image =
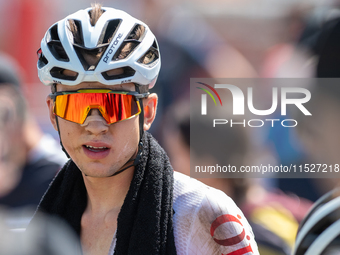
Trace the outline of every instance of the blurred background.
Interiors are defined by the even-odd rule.
[[[288,76],[293,77],[307,75],[308,70],[299,70],[294,66],[289,67],[284,65],[293,54],[295,46],[299,44],[304,33],[308,33],[305,26],[310,25],[312,29],[317,29],[332,13],[337,5],[336,1],[306,0],[282,0],[278,1],[260,0],[251,1],[243,0],[186,1],[182,0],[170,1],[155,1],[151,0],[137,1],[100,1],[103,5],[122,9],[135,16],[148,24],[159,40],[162,56],[162,67],[157,88],[158,92],[167,97],[161,100],[160,113],[168,107],[172,102],[180,97],[188,97],[189,83],[188,78],[193,77],[267,77]],[[36,65],[37,59],[36,52],[40,47],[40,42],[48,28],[55,22],[80,9],[89,7],[92,1],[84,0],[80,1],[22,0],[2,1],[0,3],[0,21],[2,25],[0,32],[0,50],[10,55],[16,59],[22,69],[25,92],[27,96],[29,105],[34,115],[43,129],[56,135],[46,117],[45,97],[50,89],[41,85],[37,76]],[[295,56],[299,62],[294,65],[299,65],[303,60],[303,56]]]
[[[159,94],[159,103],[156,121],[151,131],[168,152],[175,170],[189,174],[190,125],[189,116],[189,98],[190,78],[314,78],[340,77],[340,29],[338,25],[340,14],[340,1],[334,0],[195,0],[144,0],[108,1],[102,0],[103,6],[118,8],[147,23],[158,39],[162,60],[162,68],[156,85],[153,91]],[[311,204],[328,191],[338,185],[338,179],[274,179],[261,180],[240,180],[206,179],[202,181],[223,190],[235,199],[237,204],[245,211],[258,237],[258,242],[264,244],[262,254],[288,254],[293,244],[298,224],[307,212]],[[278,164],[288,164],[317,163],[338,164],[340,138],[338,132],[340,122],[337,111],[340,101],[340,91],[332,88],[320,91],[317,85],[311,96],[318,95],[318,105],[313,107],[313,123],[301,123],[297,129],[289,129],[281,127],[241,132],[240,134],[228,134],[226,138],[231,148],[226,160],[231,157],[238,159],[238,164],[246,162],[250,165],[262,161]],[[35,119],[43,132],[50,134],[57,140],[58,135],[49,122],[45,98],[51,90],[40,83],[36,71],[37,51],[45,32],[53,23],[78,10],[90,7],[92,1],[84,0],[60,1],[44,0],[0,0],[0,50],[14,58],[18,62],[22,78],[22,89],[31,113],[30,117]],[[272,101],[267,87],[262,87],[258,89],[263,95],[263,102]],[[240,148],[233,150],[235,143],[242,144]],[[322,129],[318,129],[316,123],[323,123]],[[321,114],[321,105],[324,112],[328,112],[327,116]],[[269,217],[273,221],[265,223]],[[268,243],[269,238],[275,240]],[[281,227],[285,229],[277,232]]]

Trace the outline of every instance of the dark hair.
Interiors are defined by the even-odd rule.
[[[25,119],[27,112],[26,102],[24,97],[22,94],[20,86],[21,86],[21,78],[20,69],[18,65],[14,59],[4,53],[0,53],[0,87],[4,89],[11,98],[15,105],[15,110],[20,120],[22,121]]]
[[[0,85],[0,89],[2,96],[4,95],[8,98],[13,102],[14,106],[13,112],[19,121],[21,123],[22,123],[26,120],[27,116],[27,105],[25,99],[22,94],[20,90],[15,86],[14,86],[9,83],[5,83],[7,84],[2,84]],[[0,108],[0,126],[2,125],[1,123],[3,122],[7,122],[8,117],[9,117],[5,107],[1,110]]]
[[[0,53],[0,85],[1,85],[5,84],[14,86],[18,88],[20,87],[21,83],[21,78],[20,69],[18,65],[14,59],[7,55],[3,53]]]

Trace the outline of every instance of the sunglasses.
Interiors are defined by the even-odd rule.
[[[83,124],[87,116],[91,109],[98,109],[108,124],[112,124],[121,121],[129,119],[141,113],[141,107],[139,99],[147,97],[149,93],[141,94],[135,91],[119,91],[104,89],[82,89],[75,91],[69,91],[57,92],[49,95],[54,101],[54,114],[66,120],[77,123]]]

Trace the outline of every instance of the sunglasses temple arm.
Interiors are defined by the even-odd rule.
[[[144,127],[144,111],[143,102],[142,98],[147,97],[150,93],[148,92],[146,93],[140,94],[140,95],[144,96],[141,98],[137,98],[137,99],[139,102],[141,109],[141,114],[139,115],[140,133],[140,138],[138,146],[138,151],[135,159],[133,163],[135,167],[139,163],[140,157],[141,159],[143,149],[143,145],[142,141],[144,132],[143,125]],[[139,94],[140,93],[139,85],[138,87],[136,84],[136,90]]]
[[[147,93],[137,94],[134,95],[136,99],[140,99],[148,97],[150,94],[148,91]]]
[[[48,95],[50,96],[49,97],[53,100],[57,99],[56,98],[56,95],[52,93]]]

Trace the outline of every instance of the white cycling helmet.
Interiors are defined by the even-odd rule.
[[[331,255],[340,254],[340,189],[338,188],[325,195],[318,200],[300,225],[296,240],[295,247],[292,253],[294,255]]]
[[[71,85],[76,85],[82,82],[99,82],[106,85],[113,85],[131,82],[141,85],[149,85],[149,89],[153,87],[156,81],[160,68],[160,56],[156,39],[154,35],[146,24],[135,18],[123,11],[112,8],[101,7],[102,14],[94,26],[90,23],[90,17],[92,8],[78,11],[70,15],[56,23],[49,28],[41,42],[41,48],[38,52],[38,74],[41,82],[47,85],[58,84]],[[128,42],[132,46],[132,50],[126,57],[119,57],[122,50]],[[121,68],[124,72],[117,75],[110,75],[110,70]],[[75,37],[70,28],[71,24],[75,27],[79,34],[78,41]],[[98,55],[96,63],[91,63],[88,56],[92,54]],[[139,38],[134,37],[136,30],[142,27],[143,32]],[[75,75],[65,75],[64,69],[72,71]],[[154,57],[149,61],[145,61],[146,56],[150,56],[150,53]]]

